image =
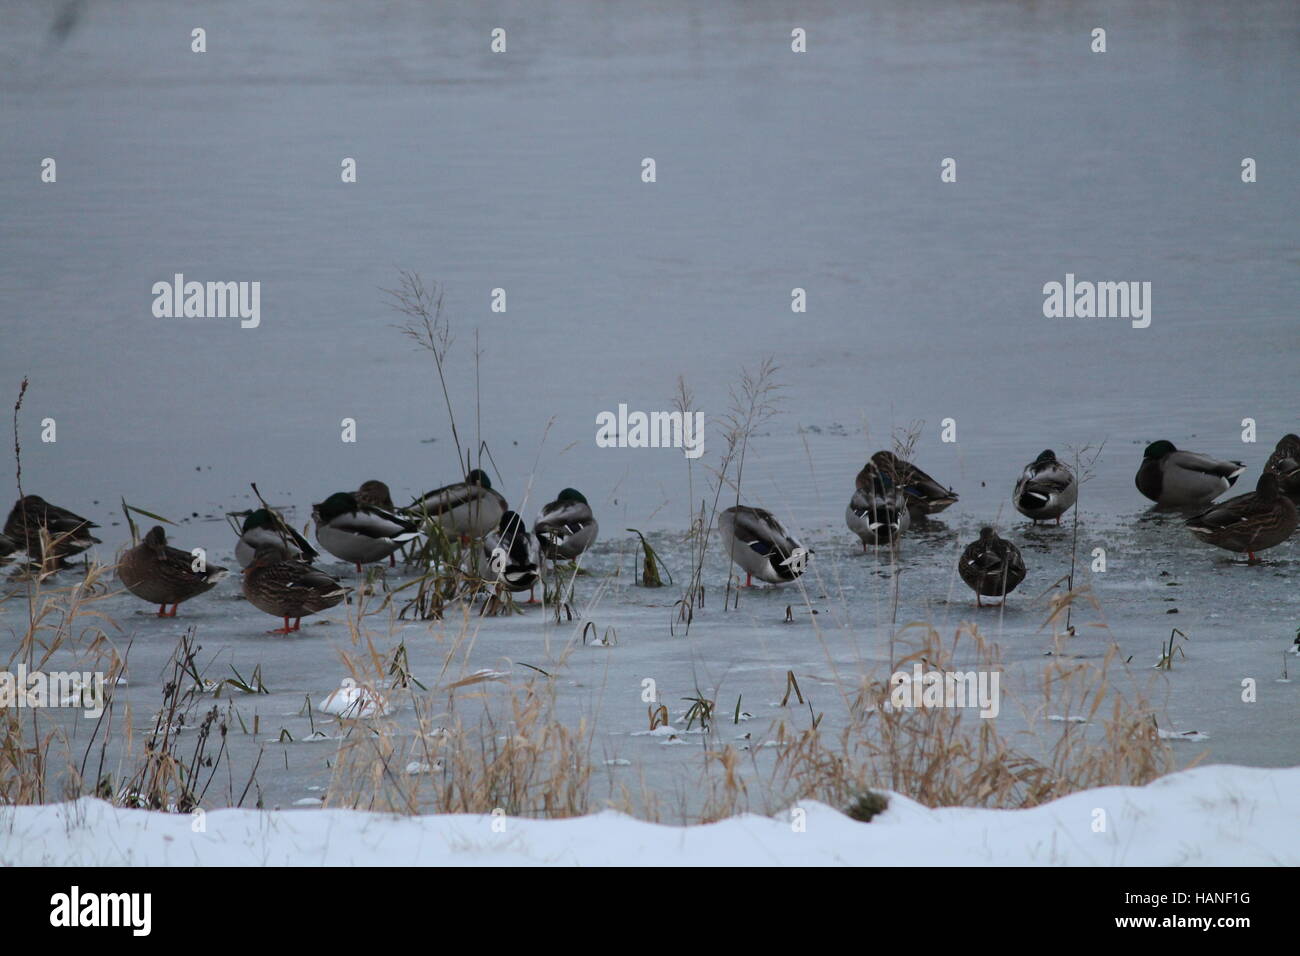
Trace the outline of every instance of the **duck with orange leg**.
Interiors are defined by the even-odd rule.
[[[285,558],[283,550],[275,545],[263,545],[256,553],[253,561],[243,572],[243,592],[248,601],[260,610],[284,620],[284,627],[267,633],[286,634],[300,630],[301,618],[338,605],[345,599],[350,589],[324,572],[300,561]]]
[[[961,578],[976,594],[978,607],[984,607],[982,597],[1000,597],[1004,606],[1006,597],[1026,578],[1026,568],[1019,549],[1012,543],[998,536],[992,527],[986,526],[981,529],[979,538],[965,548],[959,559],[958,571]]]
[[[1200,540],[1230,551],[1247,554],[1249,563],[1254,564],[1260,561],[1256,553],[1276,546],[1287,540],[1297,528],[1297,510],[1295,504],[1280,491],[1278,475],[1267,470],[1259,477],[1255,492],[1238,496],[1217,504],[1187,520],[1184,525]]]
[[[117,574],[124,587],[133,595],[152,604],[160,605],[158,617],[176,617],[179,604],[208,591],[228,574],[224,567],[207,565],[203,556],[168,546],[164,528],[155,525],[145,536],[142,542],[124,553],[117,566]],[[171,605],[171,611],[167,613],[167,605]]]

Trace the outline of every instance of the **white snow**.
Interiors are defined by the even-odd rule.
[[[1169,775],[1145,787],[1111,787],[1078,793],[1030,810],[929,809],[892,793],[887,811],[861,824],[822,804],[808,802],[772,819],[751,814],[708,825],[676,827],[645,823],[611,811],[575,819],[548,821],[480,815],[393,816],[344,810],[217,810],[200,817],[114,808],[98,799],[0,810],[0,865],[587,865],[1157,865],[1300,865],[1300,830],[1293,821],[1300,798],[1300,768],[1275,769],[1211,766]]]

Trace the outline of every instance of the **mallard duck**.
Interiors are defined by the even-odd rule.
[[[484,550],[489,560],[489,566],[496,579],[512,592],[530,590],[529,603],[534,603],[532,591],[538,579],[538,573],[541,559],[538,539],[529,533],[520,516],[512,511],[505,511],[496,531],[489,533],[484,543]]]
[[[251,564],[258,549],[264,546],[279,547],[284,558],[309,562],[319,557],[319,553],[301,534],[291,527],[279,513],[262,507],[247,514],[241,528],[241,535],[236,544],[235,555],[242,568]]]
[[[543,507],[534,527],[534,532],[540,541],[543,552],[549,560],[575,560],[597,540],[598,526],[586,498],[574,488],[564,488],[555,499]]]
[[[381,480],[367,480],[353,493],[359,503],[383,509],[391,512],[396,510],[392,501],[389,487]]]
[[[223,567],[208,565],[204,571],[194,571],[193,566],[195,558],[191,553],[168,546],[164,528],[155,525],[145,536],[142,542],[124,553],[118,563],[117,574],[124,587],[135,596],[152,604],[160,605],[158,617],[176,617],[179,604],[209,590],[229,572]],[[168,604],[173,606],[169,614],[165,608]]]
[[[1250,562],[1259,561],[1254,553],[1276,546],[1290,537],[1297,527],[1296,505],[1280,492],[1277,474],[1265,471],[1258,480],[1255,492],[1238,496],[1212,506],[1205,511],[1188,519],[1185,523],[1189,530],[1201,540],[1227,550],[1247,554]]]
[[[492,488],[488,476],[480,469],[474,469],[467,475],[466,480],[431,491],[423,495],[403,511],[407,514],[434,522],[442,527],[447,533],[459,535],[463,543],[471,539],[481,539],[498,527],[502,516],[508,508],[506,500]]]
[[[746,586],[752,586],[753,576],[771,584],[786,584],[804,573],[808,556],[813,552],[803,548],[770,512],[763,509],[744,506],[733,506],[723,511],[718,520],[719,531],[733,561],[746,572]]]
[[[845,512],[845,519],[847,527],[860,538],[865,553],[869,545],[890,546],[895,544],[910,525],[910,515],[903,492],[894,486],[889,475],[883,472],[877,472],[867,486],[856,489]]]
[[[300,561],[284,559],[282,547],[274,545],[263,545],[255,554],[253,562],[243,571],[243,593],[250,603],[262,611],[284,619],[284,627],[268,633],[285,634],[300,630],[300,618],[338,605],[346,596],[349,589],[326,573]],[[295,622],[290,626],[291,617]]]
[[[1026,569],[1020,551],[1014,544],[999,537],[991,527],[982,527],[978,539],[966,547],[959,559],[958,572],[963,581],[976,592],[978,606],[983,606],[981,596],[999,597],[1003,598],[1017,587],[1026,577]]]
[[[313,518],[315,522],[317,540],[330,554],[356,565],[359,574],[363,565],[388,559],[395,565],[394,553],[406,543],[418,537],[418,529],[416,525],[384,509],[359,503],[355,495],[347,492],[336,492],[324,501],[313,505]]]
[[[1288,434],[1281,439],[1265,465],[1265,470],[1272,472],[1278,476],[1280,490],[1294,502],[1300,501],[1300,438],[1293,434]]]
[[[94,544],[102,543],[88,531],[99,526],[85,518],[48,502],[36,495],[26,495],[16,502],[7,519],[3,531],[36,562],[45,565],[47,556],[55,559],[55,567],[66,567],[66,558],[85,551]],[[43,555],[40,533],[43,528],[51,540],[50,555]]]
[[[0,559],[6,558],[13,553],[18,550],[18,544],[6,535],[0,533]]]
[[[1013,502],[1017,510],[1034,521],[1056,519],[1058,526],[1062,514],[1075,504],[1078,494],[1078,483],[1072,470],[1058,460],[1052,450],[1045,450],[1025,468],[1014,489]]]
[[[1184,509],[1204,506],[1231,487],[1245,468],[1243,462],[1218,460],[1197,453],[1178,450],[1170,441],[1160,440],[1148,445],[1144,452],[1144,459],[1135,476],[1136,487],[1144,496],[1153,501],[1161,508]]]
[[[902,490],[911,518],[915,520],[941,512],[958,500],[958,495],[951,488],[946,488],[920,469],[889,451],[881,450],[874,454],[857,476],[856,485],[860,489],[870,486],[873,474],[880,472],[888,475],[894,486]]]

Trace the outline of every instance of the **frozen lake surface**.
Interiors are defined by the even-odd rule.
[[[560,5],[543,18],[523,2],[455,12],[412,2],[362,14],[350,5],[224,3],[187,13],[164,3],[72,4],[56,29],[52,8],[4,2],[0,78],[0,388],[31,380],[21,419],[24,488],[100,522],[104,562],[127,540],[119,498],[181,522],[172,541],[234,566],[225,513],[250,505],[250,481],[302,526],[315,500],[378,476],[400,501],[461,476],[432,363],[401,336],[382,293],[405,267],[442,284],[453,337],[447,371],[463,439],[488,443],[495,484],[528,519],[563,486],[582,489],[602,523],[602,541],[579,582],[580,621],[549,625],[541,612],[471,621],[474,643],[448,674],[444,657],[464,623],[365,622],[385,654],[404,643],[415,675],[432,688],[487,667],[524,681],[530,664],[553,673],[562,715],[595,720],[594,751],[614,786],[627,776],[690,811],[701,750],[646,736],[641,681],[653,677],[676,718],[697,688],[753,714],[733,738],[792,716],[779,703],[791,669],[831,721],[864,675],[887,676],[894,627],[925,620],[945,635],[972,618],[1001,647],[1009,690],[1042,719],[1036,679],[1052,640],[1045,593],[1069,570],[1071,527],[1030,529],[1009,504],[1019,470],[1040,452],[1106,444],[1080,497],[1079,557],[1100,609],[1087,609],[1070,653],[1100,659],[1111,636],[1130,663],[1126,680],[1153,693],[1172,732],[1199,730],[1208,740],[1174,744],[1179,758],[1267,766],[1297,764],[1296,569],[1294,538],[1248,568],[1197,542],[1173,518],[1149,516],[1132,480],[1145,443],[1158,439],[1248,464],[1237,491],[1251,488],[1277,437],[1300,429],[1295,378],[1300,271],[1294,109],[1300,97],[1300,6],[1253,4],[1248,16],[1214,4],[1155,4],[1137,14],[1084,3],[949,3],[920,17],[909,3],[843,13],[830,4]],[[146,726],[178,635],[193,624],[214,677],[260,670],[272,694],[235,701],[260,731],[231,737],[237,778],[285,729],[295,740],[257,774],[267,805],[292,805],[329,781],[332,744],[302,742],[324,718],[304,713],[347,675],[339,652],[354,652],[343,607],[306,621],[301,636],[274,638],[231,580],[161,621],[126,594],[99,602],[131,664],[121,697]],[[703,459],[692,467],[697,499],[718,456],[730,388],[768,355],[779,363],[780,411],[754,434],[745,467],[744,500],[771,509],[816,552],[806,591],[751,592],[724,614],[725,561],[715,543],[706,570],[709,602],[686,638],[668,629],[687,564],[688,467],[679,450],[597,448],[594,421],[602,410],[669,409],[681,375],[707,417]],[[960,503],[906,540],[899,566],[859,552],[842,515],[865,457],[918,421],[917,463],[961,493]],[[959,549],[990,521],[1023,548],[1030,575],[1004,611],[976,611],[954,571]],[[1067,277],[1152,283],[1152,321],[1044,318],[1042,286]],[[261,320],[154,318],[152,286],[178,273],[195,280],[261,282]],[[631,584],[633,541],[623,528],[650,530],[680,586],[653,592]],[[0,660],[27,626],[19,582],[0,608]],[[1172,671],[1151,670],[1174,625],[1188,637]],[[581,620],[618,632],[616,647],[583,647]],[[508,29],[508,53],[488,51],[494,26]],[[1089,32],[1105,26],[1109,51],[1090,53]],[[808,53],[790,52],[791,28],[808,30]],[[208,53],[189,51],[193,27],[207,29]],[[357,183],[339,181],[344,157],[357,159]],[[1241,182],[1242,158],[1258,161],[1258,182]],[[38,178],[45,156],[57,159],[57,183]],[[943,158],[957,160],[957,182],[939,182]],[[1105,574],[1086,569],[1096,547],[1107,551]],[[791,289],[806,289],[807,312],[791,312]],[[343,418],[357,422],[357,442],[339,441]],[[641,182],[643,158],[656,159],[657,182]],[[490,311],[495,288],[507,290],[508,311]],[[57,442],[39,440],[45,418],[57,421]],[[1242,442],[1244,418],[1257,422],[1258,443]],[[957,442],[940,441],[942,420],[955,420]],[[1241,701],[1246,678],[1258,682],[1258,701]]]

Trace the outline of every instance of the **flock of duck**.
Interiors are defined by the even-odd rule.
[[[544,561],[575,561],[597,540],[598,524],[584,495],[569,487],[542,508],[530,532],[481,469],[473,469],[462,481],[430,491],[403,508],[394,507],[387,484],[368,480],[355,491],[334,493],[312,508],[317,543],[330,554],[357,567],[395,559],[396,551],[434,532],[467,544],[480,542],[497,584],[512,592],[533,592]],[[1134,480],[1139,491],[1160,509],[1188,512],[1184,526],[1201,540],[1257,561],[1256,553],[1282,543],[1296,530],[1300,483],[1300,437],[1288,433],[1270,456],[1253,492],[1214,503],[1245,470],[1244,464],[1177,449],[1168,440],[1148,444]],[[320,553],[274,509],[263,507],[245,514],[234,554],[243,569],[243,594],[256,608],[284,620],[281,634],[299,630],[301,618],[343,602],[350,588],[312,563]],[[868,547],[894,548],[911,525],[949,508],[959,495],[890,451],[879,451],[860,470],[845,515],[846,526]],[[189,552],[170,547],[162,526],[155,526],[119,559],[116,572],[126,590],[159,607],[158,615],[175,617],[180,603],[208,591],[227,574],[227,569],[206,564],[199,549]],[[809,554],[768,510],[736,504],[719,514],[718,529],[732,561],[746,573],[746,586],[755,578],[771,584],[786,584],[803,575]],[[34,495],[25,495],[13,506],[0,537],[0,559],[22,549],[42,569],[53,570],[100,541],[90,532],[99,525]],[[986,525],[959,556],[958,575],[975,592],[977,605],[986,597],[1004,598],[1024,580],[1027,571],[1019,549]],[[1059,520],[1078,500],[1078,477],[1048,449],[1025,467],[1012,492],[1013,507],[1034,522]]]

